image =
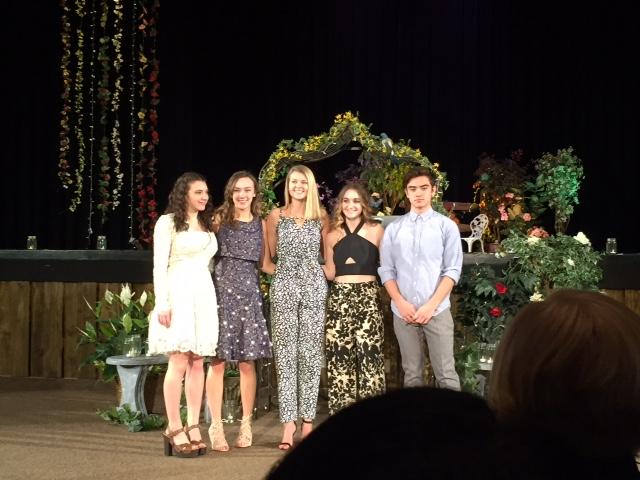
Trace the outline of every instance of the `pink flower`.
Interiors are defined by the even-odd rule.
[[[545,238],[549,237],[549,235],[544,228],[535,226],[528,230],[527,235],[531,237]]]
[[[510,192],[509,192],[504,195],[506,199],[507,198],[514,198],[514,193]]]
[[[509,220],[509,217],[507,213],[503,211],[501,214],[500,218],[502,221],[506,221]]]
[[[523,220],[527,222],[531,221],[532,218],[530,213],[526,213],[522,215]]]

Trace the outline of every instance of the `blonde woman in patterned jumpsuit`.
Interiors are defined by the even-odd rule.
[[[272,338],[277,377],[280,420],[283,424],[283,434],[279,449],[284,450],[291,448],[297,428],[296,420],[302,419],[301,434],[303,438],[311,432],[316,411],[321,371],[326,299],[328,286],[319,260],[328,228],[328,218],[320,203],[316,181],[312,171],[304,165],[294,165],[288,172],[285,184],[285,204],[283,208],[274,208],[267,217],[267,237],[270,256],[275,259],[275,269],[270,290]]]

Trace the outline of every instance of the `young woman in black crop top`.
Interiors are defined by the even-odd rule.
[[[362,185],[351,183],[344,186],[338,196],[332,219],[331,230],[327,236],[325,274],[329,280],[333,280],[327,306],[326,331],[326,351],[329,397],[329,413],[333,414],[360,399],[383,393],[385,389],[384,362],[382,348],[384,336],[377,275],[379,260],[378,248],[384,232],[382,226],[372,219],[368,194]]]

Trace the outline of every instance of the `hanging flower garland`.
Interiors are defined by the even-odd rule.
[[[75,51],[76,61],[76,72],[74,86],[74,92],[75,96],[74,109],[76,120],[74,130],[77,146],[78,164],[74,174],[75,178],[75,186],[74,195],[69,206],[69,210],[73,212],[81,202],[83,187],[83,175],[85,168],[85,156],[84,151],[85,147],[84,130],[84,114],[83,116],[84,102],[83,88],[84,80],[84,34],[82,28],[85,15],[85,0],[76,0],[76,5],[75,12],[78,18],[78,25],[76,29],[77,41],[77,47]]]
[[[113,26],[114,32],[111,40],[113,47],[113,66],[116,76],[112,98],[111,106],[111,110],[113,117],[113,126],[111,130],[111,146],[113,150],[115,186],[112,192],[112,200],[111,207],[113,211],[119,205],[124,181],[124,175],[122,172],[122,162],[120,128],[119,116],[120,112],[120,100],[123,89],[122,83],[123,77],[121,71],[121,67],[123,62],[122,51],[123,23],[123,6],[121,0],[113,0],[114,4],[114,19]],[[103,215],[103,222],[107,219]]]
[[[157,56],[157,24],[159,16],[159,0],[153,0],[150,9],[143,8],[144,13],[139,27],[142,32],[143,38],[139,48],[139,62],[141,66],[140,93],[143,102],[138,113],[139,124],[138,130],[145,140],[140,143],[140,155],[136,177],[136,190],[138,198],[137,216],[138,224],[138,238],[142,244],[151,245],[153,228],[158,217],[157,204],[155,197],[157,152],[159,140],[157,107],[159,103],[159,60]],[[144,53],[147,46],[149,50],[148,58]],[[144,99],[148,99],[148,109],[145,105]]]
[[[61,70],[63,85],[61,119],[60,124],[61,130],[59,136],[59,169],[58,176],[62,184],[63,188],[68,189],[73,183],[70,172],[70,165],[68,160],[70,149],[70,139],[69,116],[71,109],[71,104],[70,97],[72,84],[70,68],[71,56],[71,27],[69,17],[69,7],[66,0],[62,0],[61,6],[62,10],[62,28],[61,33],[62,49]]]
[[[93,203],[94,158],[95,140],[95,81],[95,72],[96,54],[95,45],[96,23],[96,0],[92,0],[91,4],[90,29],[90,69],[89,92],[90,111],[89,124],[90,137],[88,187],[88,197],[89,201],[87,234],[86,239],[87,243],[87,247],[90,245],[92,233]]]
[[[151,244],[151,233],[158,215],[155,196],[159,140],[158,124],[159,84],[159,64],[157,46],[157,27],[159,15],[159,0],[135,0],[126,4],[123,0],[60,0],[62,9],[61,41],[62,45],[61,69],[63,88],[59,138],[58,175],[64,189],[74,189],[68,210],[75,211],[87,195],[82,189],[89,190],[87,241],[91,241],[94,212],[101,212],[101,223],[106,222],[109,210],[114,210],[121,204],[125,180],[129,181],[129,241],[131,245]],[[131,43],[125,52],[124,12],[131,15],[130,26]],[[128,128],[130,136],[129,155],[123,153],[121,128]],[[128,88],[129,126],[121,113],[124,92]],[[135,223],[139,231],[134,235]]]
[[[129,244],[135,246],[137,242],[133,234],[134,226],[134,180],[135,176],[134,169],[136,150],[136,108],[135,95],[136,91],[135,87],[136,83],[136,66],[133,60],[136,56],[137,42],[137,1],[133,0],[131,9],[130,28],[130,49],[131,67],[129,71],[130,78],[129,101],[129,132],[130,136],[129,155],[130,159],[129,166],[129,213],[128,217],[129,223]]]
[[[109,55],[110,40],[108,35],[107,28],[109,17],[109,7],[108,2],[103,1],[100,19],[100,25],[102,29],[102,35],[99,40],[98,60],[101,68],[101,75],[98,85],[98,92],[97,97],[100,110],[100,115],[99,120],[102,132],[98,154],[100,166],[97,182],[99,201],[96,207],[101,213],[102,224],[107,219],[107,211],[111,203],[110,186],[111,175],[110,174],[110,157],[108,131],[108,114],[111,101],[110,82],[111,59]]]
[[[404,165],[407,169],[411,165],[420,165],[430,168],[435,174],[440,187],[435,198],[436,204],[441,199],[441,195],[448,185],[445,173],[440,171],[437,163],[432,163],[417,149],[412,148],[406,143],[401,141],[391,144],[388,139],[371,133],[368,126],[362,123],[357,116],[348,111],[336,116],[333,124],[328,132],[306,138],[302,138],[297,142],[290,140],[281,141],[262,168],[259,175],[259,182],[263,200],[263,214],[268,213],[277,203],[277,199],[274,189],[277,184],[284,179],[290,166],[294,164],[319,161],[337,154],[353,142],[359,143],[362,149],[369,157],[378,159],[386,165]]]

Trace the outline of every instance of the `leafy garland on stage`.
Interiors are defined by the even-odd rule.
[[[361,168],[360,179],[367,183],[367,188],[371,191],[380,191],[390,204],[397,203],[402,194],[402,187],[401,183],[404,172],[413,166],[420,165],[432,169],[438,178],[439,190],[434,202],[440,207],[442,199],[442,192],[449,186],[445,173],[440,171],[438,163],[433,163],[417,149],[412,148],[409,143],[401,140],[394,143],[384,134],[378,135],[371,133],[370,127],[361,122],[357,116],[348,111],[337,115],[329,131],[295,141],[282,139],[261,170],[259,176],[259,183],[263,201],[263,211],[265,215],[274,207],[278,205],[275,189],[285,178],[289,169],[292,165],[301,163],[305,164],[327,159],[348,148],[357,148],[362,150],[359,161]]]

